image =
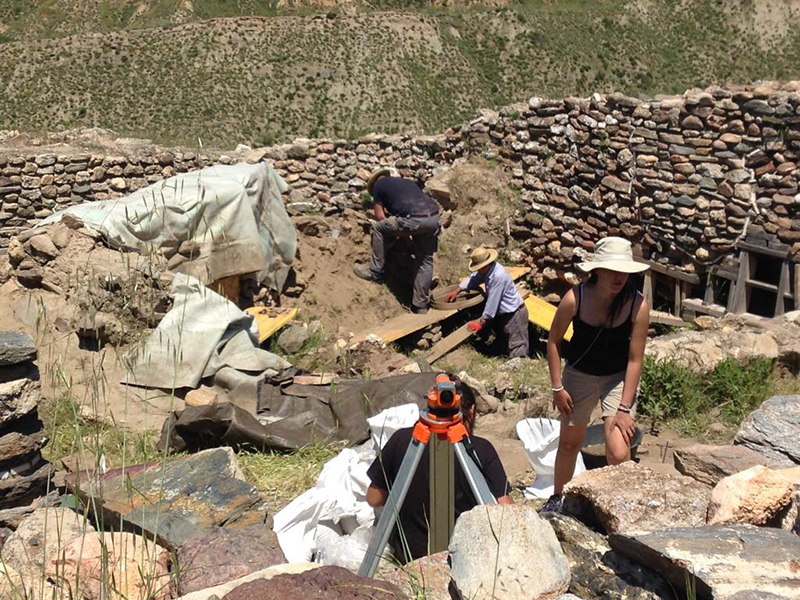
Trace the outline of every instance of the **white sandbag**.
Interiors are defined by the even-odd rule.
[[[309,561],[321,548],[323,556],[339,550],[346,553],[342,566],[353,564],[356,549],[363,545],[365,550],[371,534],[375,517],[374,509],[366,503],[366,495],[370,482],[367,471],[376,455],[376,444],[382,447],[393,433],[399,429],[414,425],[420,416],[416,404],[407,404],[384,410],[368,420],[373,440],[355,448],[345,449],[325,464],[314,488],[306,491],[273,517],[273,529],[277,535],[280,546],[289,562]],[[347,540],[348,534],[357,535],[362,542],[365,537],[367,542],[362,544]],[[344,538],[338,542],[332,538]],[[339,564],[337,561],[324,564]]]
[[[553,493],[555,460],[558,446],[560,427],[560,422],[556,420],[536,418],[534,419],[525,419],[518,422],[516,428],[518,436],[523,444],[530,463],[535,473],[535,481],[524,490],[524,496],[529,497],[547,498]],[[574,476],[584,472],[585,468],[582,456],[578,454],[575,467]]]
[[[377,447],[383,448],[390,437],[398,430],[404,428],[413,426],[419,418],[419,407],[415,404],[411,403],[389,408],[372,417],[367,419],[373,441]]]

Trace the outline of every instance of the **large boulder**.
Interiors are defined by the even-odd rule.
[[[712,487],[725,477],[738,473],[757,465],[765,465],[769,462],[765,456],[744,446],[738,445],[710,445],[697,444],[674,450],[674,464],[677,471],[683,474]]]
[[[773,333],[761,330],[741,329],[731,326],[726,326],[720,329],[709,331],[684,331],[656,338],[647,343],[646,354],[658,360],[675,360],[684,367],[705,373],[714,369],[718,363],[730,358],[743,362],[756,358],[765,358],[776,359],[780,354],[780,347]]]
[[[282,331],[278,338],[278,344],[282,350],[289,354],[295,354],[301,350],[303,346],[309,338],[310,334],[307,325],[303,323],[296,323],[290,325]]]
[[[646,533],[614,534],[610,536],[611,547],[618,553],[623,554],[660,573],[679,591],[678,598],[695,597],[704,600],[750,600],[797,599],[800,595],[800,578],[798,574],[798,558],[800,554],[800,537],[779,529],[757,527],[746,525],[676,528]],[[687,595],[687,582],[695,587],[696,596]]]
[[[27,333],[8,331],[0,331],[0,366],[11,366],[37,359],[37,349],[31,337]]]
[[[73,538],[95,533],[95,529],[87,519],[70,509],[61,507],[47,507],[36,510],[21,521],[16,531],[11,535],[2,548],[2,562],[24,576],[40,576],[46,567]]]
[[[607,532],[656,530],[676,526],[704,526],[711,489],[688,477],[659,473],[630,461],[619,465],[586,471],[573,479],[564,489],[564,510],[592,526],[597,525]]]
[[[567,591],[570,581],[569,564],[550,525],[538,516],[535,509],[529,504],[479,506],[461,515],[456,523],[449,547],[451,566],[451,576],[462,597],[477,600],[500,598],[507,600],[530,600],[540,598],[551,598]]]
[[[794,489],[792,482],[782,476],[779,471],[773,471],[766,467],[759,465],[722,479],[713,490],[708,508],[707,521],[709,525],[722,524],[742,524],[763,525],[767,524],[783,509],[789,505]]]
[[[443,551],[432,555],[423,557],[395,569],[380,578],[394,585],[409,598],[425,598],[425,600],[451,600],[451,595],[449,589],[451,578],[447,552]]]
[[[762,454],[769,459],[769,466],[775,468],[800,466],[800,396],[774,396],[763,403],[760,408],[752,412],[743,422],[735,438],[734,443],[743,445]]]
[[[232,529],[217,529],[208,535],[191,539],[180,548],[177,555],[178,585],[181,595],[219,585],[278,564],[286,562],[275,533],[265,526],[255,526]]]
[[[325,566],[296,574],[280,574],[268,580],[258,579],[241,585],[226,594],[221,600],[399,600],[407,598],[396,587],[386,582],[357,575],[341,567]]]
[[[230,448],[216,448],[185,457],[159,462],[130,466],[124,469],[116,469],[97,477],[97,485],[87,486],[89,475],[85,472],[67,476],[67,483],[85,504],[102,510],[106,519],[145,531],[170,550],[176,550],[190,539],[207,535],[219,527],[237,524],[254,524],[253,520],[264,522],[260,494],[255,487],[245,482],[234,453]],[[137,494],[130,494],[131,489],[137,490]]]
[[[73,538],[47,565],[46,574],[59,584],[60,588],[66,592],[66,597],[88,600],[163,600],[169,597],[169,556],[166,550],[138,535],[123,532],[119,533],[90,534]]]
[[[658,600],[671,597],[671,588],[659,574],[613,551],[604,536],[590,529],[578,520],[566,515],[554,513],[548,513],[542,516],[553,528],[569,563],[571,574],[570,592],[588,600],[603,599],[611,597],[629,600]]]

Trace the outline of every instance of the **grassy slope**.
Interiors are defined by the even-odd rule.
[[[101,126],[167,143],[194,144],[199,136],[207,145],[232,146],[239,142],[259,144],[301,136],[354,136],[371,131],[392,132],[413,129],[434,132],[469,118],[478,107],[496,107],[537,94],[548,96],[578,95],[614,90],[635,94],[672,93],[716,83],[800,77],[800,29],[778,26],[787,21],[790,8],[781,0],[774,1],[778,27],[766,22],[754,8],[729,0],[701,0],[679,3],[669,0],[595,2],[587,0],[531,1],[502,8],[428,9],[405,12],[204,20],[198,18],[238,14],[273,14],[275,7],[263,0],[194,0],[192,12],[180,12],[180,0],[150,0],[138,14],[126,0],[101,0],[91,13],[79,7],[66,13],[60,0],[25,3],[13,0],[10,5],[23,7],[9,21],[0,8],[0,22],[11,22],[5,36],[18,39],[23,30],[29,39],[2,44],[5,60],[0,62],[0,88],[4,94],[0,115],[0,129],[44,130],[62,126]],[[36,40],[40,36],[79,32],[86,29],[115,32]],[[151,27],[182,20],[196,22],[169,28]],[[377,5],[413,5],[417,2],[388,1]]]

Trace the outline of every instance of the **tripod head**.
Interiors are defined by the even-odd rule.
[[[457,390],[455,383],[447,374],[442,373],[436,376],[434,385],[429,391],[427,396],[428,404],[428,411],[430,416],[439,421],[459,421],[461,401],[461,397]]]

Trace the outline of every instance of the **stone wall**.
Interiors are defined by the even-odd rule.
[[[60,208],[80,202],[117,197],[178,172],[194,170],[210,164],[266,158],[288,182],[287,206],[296,212],[317,211],[330,216],[348,207],[361,208],[368,174],[379,165],[394,165],[403,175],[423,182],[458,159],[475,155],[498,161],[511,171],[522,205],[511,231],[528,261],[549,279],[563,278],[576,258],[592,250],[595,239],[615,233],[632,239],[643,256],[697,273],[729,256],[744,231],[764,244],[800,257],[800,169],[800,83],[781,86],[691,91],[682,96],[643,101],[616,94],[556,100],[532,98],[528,103],[507,107],[499,112],[484,111],[473,121],[436,136],[368,136],[357,141],[299,140],[295,144],[226,154],[140,146],[124,153],[113,147],[87,152],[55,147],[21,150],[0,147],[0,246],[8,245],[8,238]]]

